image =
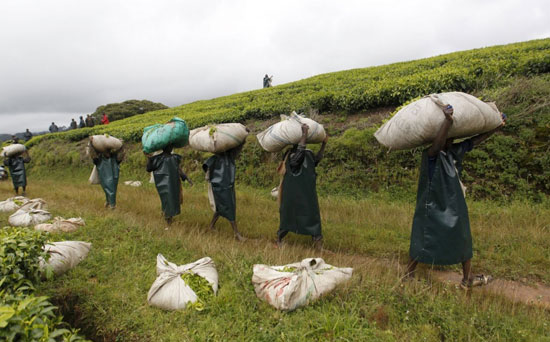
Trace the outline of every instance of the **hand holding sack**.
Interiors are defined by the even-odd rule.
[[[486,103],[468,94],[460,92],[449,92],[438,94],[431,94],[402,108],[388,121],[377,130],[374,135],[381,144],[392,149],[407,149],[419,147],[433,142],[445,117],[442,110],[450,104],[454,108],[453,119],[453,124],[450,129],[448,137],[457,138],[467,137],[487,132],[499,127],[503,122],[500,112],[494,103]]]
[[[20,144],[10,144],[12,145],[5,146],[2,151],[1,155],[4,157],[8,157],[8,158],[22,153],[26,151],[26,147],[24,145]]]
[[[158,124],[150,126],[144,128],[144,132],[142,138],[143,151],[146,153],[152,153],[159,150],[163,150],[166,146],[171,145],[176,148],[183,147],[188,143],[189,131],[186,122],[179,118],[175,117],[165,124]]]
[[[62,241],[44,245],[44,251],[48,253],[50,257],[47,262],[43,260],[40,260],[40,268],[44,269],[51,266],[55,275],[60,275],[77,266],[80,262],[86,258],[91,248],[91,243],[79,241]]]
[[[248,135],[248,131],[246,127],[239,123],[226,123],[224,124],[210,125],[191,130],[189,137],[189,143],[192,148],[198,151],[204,152],[219,153],[227,151],[244,143]]]
[[[182,277],[185,273],[190,273],[195,274],[205,279],[209,283],[212,288],[214,295],[218,292],[218,274],[216,270],[215,265],[211,258],[206,257],[189,264],[179,266],[166,260],[160,253],[157,257],[157,273],[158,277],[152,285],[148,293],[148,304],[167,310],[174,310],[185,309],[188,304],[197,302],[198,298],[196,294],[191,287],[186,284]]]
[[[258,264],[254,265],[252,281],[257,297],[266,301],[277,309],[285,311],[291,311],[308,304],[323,295],[333,290],[337,285],[351,279],[353,268],[338,268],[325,263],[323,259],[319,258],[307,258],[300,262],[281,266],[271,266]]]
[[[287,146],[290,145],[298,144],[302,136],[302,124],[307,124],[309,128],[306,142],[314,144],[323,142],[326,136],[326,134],[323,126],[315,121],[292,112],[289,116],[281,115],[281,121],[269,127],[269,128],[257,135],[257,139],[264,150],[271,152],[279,152]]]

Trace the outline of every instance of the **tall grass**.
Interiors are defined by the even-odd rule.
[[[388,201],[382,196],[357,200],[340,197],[320,198],[326,247],[333,252],[316,252],[310,248],[310,239],[291,235],[285,248],[277,249],[273,242],[278,223],[277,206],[266,191],[238,187],[237,196],[238,205],[237,218],[241,231],[250,239],[242,244],[234,240],[228,223],[220,220],[217,233],[207,229],[211,214],[203,184],[185,190],[182,213],[170,229],[165,230],[157,194],[150,184],[135,189],[120,184],[117,210],[109,211],[102,207],[104,196],[100,187],[86,185],[83,178],[66,177],[62,181],[53,179],[31,180],[28,192],[31,197],[44,197],[55,215],[85,217],[87,225],[75,233],[51,236],[56,239],[86,240],[94,244],[88,258],[68,274],[44,285],[41,291],[52,296],[70,321],[96,340],[123,341],[358,341],[374,340],[379,341],[546,341],[550,335],[550,314],[542,309],[526,307],[476,290],[469,296],[451,286],[431,282],[423,277],[417,282],[402,284],[400,280],[401,268],[407,254],[413,203]],[[469,203],[475,247],[475,265],[478,270],[490,271],[498,277],[510,278],[521,277],[549,282],[547,271],[550,262],[547,249],[542,246],[549,237],[548,220],[550,208],[544,205],[532,205],[516,202],[503,207],[487,202]],[[288,314],[278,312],[255,296],[251,281],[253,263],[282,264],[313,256],[322,256],[329,264],[354,267],[354,276],[349,283],[312,305]],[[219,271],[221,288],[218,296],[201,312],[192,311],[166,312],[147,306],[146,294],[155,277],[155,255],[162,252],[170,261],[183,264],[208,255],[213,258]],[[0,184],[0,198],[11,196],[9,183]],[[0,215],[0,224],[6,224],[7,215]]]

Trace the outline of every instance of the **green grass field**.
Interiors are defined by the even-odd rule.
[[[211,215],[204,186],[200,183],[194,188],[185,190],[183,209],[174,226],[165,231],[160,211],[160,202],[153,186],[133,188],[120,184],[118,206],[114,212],[102,208],[104,196],[100,187],[87,185],[82,174],[59,181],[48,179],[30,179],[29,196],[45,198],[53,214],[67,217],[82,216],[88,224],[75,233],[52,235],[53,239],[91,241],[94,247],[87,259],[69,273],[41,286],[40,292],[49,295],[72,325],[81,328],[87,337],[97,340],[118,341],[302,341],[308,340],[359,341],[373,340],[390,341],[548,341],[550,313],[542,309],[514,303],[501,296],[489,294],[479,289],[468,295],[454,286],[432,281],[429,268],[422,268],[417,282],[401,284],[400,278],[407,253],[413,203],[386,200],[379,196],[358,200],[341,197],[325,197],[320,200],[327,249],[333,252],[314,252],[307,237],[291,236],[285,248],[277,249],[273,242],[278,220],[276,204],[265,191],[238,186],[238,220],[242,233],[250,239],[244,243],[234,242],[228,223],[220,220],[217,233],[208,231],[207,226]],[[546,242],[550,236],[548,205],[515,202],[503,207],[487,202],[471,202],[470,209],[475,250],[474,263],[476,271],[488,272],[500,278],[511,279],[526,278],[529,283],[550,281],[547,271],[550,263]],[[251,282],[252,265],[256,263],[281,264],[321,255],[329,264],[354,267],[354,275],[351,281],[316,303],[291,313],[278,312],[255,296]],[[220,294],[201,311],[166,312],[146,305],[147,292],[155,278],[156,253],[162,253],[169,260],[182,265],[208,255],[215,261],[220,277]],[[0,199],[11,195],[11,185],[4,181],[0,186]],[[7,215],[1,215],[0,224],[7,224]]]

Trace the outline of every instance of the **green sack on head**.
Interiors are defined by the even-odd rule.
[[[157,124],[150,126],[144,128],[144,132],[142,138],[143,151],[146,153],[150,153],[164,149],[167,145],[172,145],[175,147],[184,147],[188,142],[189,134],[189,130],[185,121],[179,118],[175,117],[165,124]]]

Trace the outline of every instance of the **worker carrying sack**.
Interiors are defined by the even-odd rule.
[[[24,145],[20,144],[10,144],[12,145],[5,146],[2,151],[2,156],[5,157],[11,157],[22,153],[26,151],[26,147]]]
[[[62,241],[44,245],[44,251],[50,255],[50,256],[47,262],[42,259],[40,261],[40,268],[44,270],[49,267],[52,267],[54,275],[60,275],[77,266],[80,262],[86,258],[91,248],[91,243],[79,241]]]
[[[206,257],[189,264],[179,266],[166,260],[161,254],[157,254],[157,278],[151,287],[148,293],[148,303],[153,306],[168,310],[174,310],[185,309],[188,304],[197,302],[199,299],[197,292],[203,289],[194,289],[182,277],[192,277],[196,275],[206,280],[215,295],[218,289],[218,274],[216,270],[215,265],[211,258]]]
[[[309,127],[306,143],[311,143],[313,144],[320,143],[325,139],[326,134],[323,126],[315,121],[292,112],[289,116],[281,115],[281,121],[271,126],[256,136],[263,149],[269,152],[278,152],[288,145],[298,144],[302,136],[301,124],[307,124]]]
[[[266,301],[271,305],[280,310],[287,311],[291,311],[308,304],[323,295],[333,290],[337,285],[351,279],[353,268],[338,268],[325,263],[323,259],[319,258],[307,258],[300,262],[281,266],[272,266],[257,264],[253,266],[253,273],[252,282],[254,286],[257,297]]]
[[[143,151],[146,153],[151,153],[159,150],[163,150],[166,146],[171,145],[176,148],[183,147],[188,143],[189,131],[186,122],[179,118],[175,117],[165,124],[157,124],[150,126],[144,128],[144,132],[142,138]]]
[[[90,136],[90,143],[96,151],[100,153],[107,152],[115,152],[119,151],[122,147],[123,141],[107,134],[102,135],[96,135]]]
[[[442,109],[450,105],[454,108],[453,123],[447,137],[462,138],[487,132],[499,127],[502,123],[501,113],[494,103],[486,103],[468,94],[460,92],[449,92],[438,94],[432,94],[409,104],[402,108],[388,121],[379,128],[374,134],[379,143],[391,149],[408,149],[422,146],[433,142],[445,118]]]
[[[211,125],[205,126],[192,130],[189,135],[189,143],[190,147],[198,151],[204,152],[219,153],[224,152],[243,144],[249,132],[245,126],[239,123],[225,123],[223,124]]]

